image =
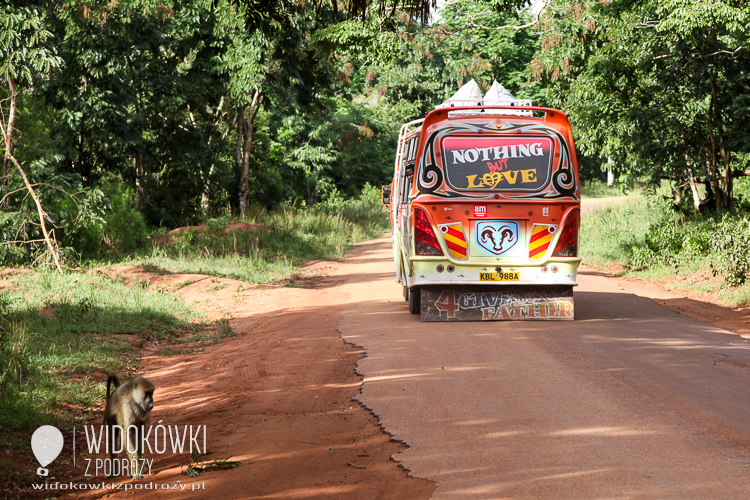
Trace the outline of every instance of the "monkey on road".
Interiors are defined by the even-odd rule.
[[[121,434],[122,448],[129,456],[133,480],[141,479],[141,460],[143,453],[142,435],[150,423],[151,410],[154,406],[153,397],[155,386],[147,379],[140,377],[136,377],[121,385],[116,375],[110,374],[107,381],[106,404],[103,421],[103,425],[109,426],[110,454],[113,464],[117,456],[114,451],[117,440]],[[115,388],[110,395],[110,383]]]

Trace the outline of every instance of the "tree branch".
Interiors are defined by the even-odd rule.
[[[15,165],[23,179],[27,189],[32,197],[36,205],[42,231],[50,253],[59,272],[62,273],[62,269],[59,260],[59,255],[49,236],[49,233],[46,227],[45,219],[46,215],[36,194],[28,180],[24,171],[16,160],[12,155],[8,155],[10,159]]]

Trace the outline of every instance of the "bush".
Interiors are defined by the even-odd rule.
[[[627,203],[618,206],[608,207],[585,217],[581,235],[584,261],[597,266],[606,266],[613,260],[634,271],[645,270],[660,266],[678,267],[697,262],[709,263],[714,275],[723,275],[726,285],[737,286],[750,282],[750,218],[744,214],[698,215],[686,220],[678,214],[670,201],[652,198],[646,208],[635,210]]]
[[[128,188],[120,178],[113,178],[104,182],[102,190],[109,203],[109,210],[104,213],[103,219],[104,223],[102,231],[103,240],[107,250],[120,254],[128,254],[148,244],[148,230],[143,215],[138,211],[135,195],[132,190]]]
[[[14,240],[26,238],[25,230],[19,230],[24,218],[22,213],[18,212],[6,212],[0,211],[0,267],[12,267],[21,265],[29,258],[29,249],[25,246],[12,243]]]
[[[55,235],[64,255],[72,260],[78,256],[94,256],[99,253],[101,244],[105,213],[109,208],[108,201],[100,189],[88,189],[78,194],[75,200],[71,197],[57,192],[51,201],[46,203],[46,208],[56,223]]]
[[[713,260],[712,267],[714,273],[725,273],[725,281],[732,286],[738,286],[747,282],[750,271],[750,220],[745,217],[740,217],[724,214],[710,241],[712,248],[718,258]]]

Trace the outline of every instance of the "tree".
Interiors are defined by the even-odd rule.
[[[220,126],[226,113],[226,77],[218,68],[227,40],[215,32],[216,16],[205,1],[157,3],[146,0],[132,0],[115,4],[99,2],[81,3],[77,9],[56,9],[54,27],[56,41],[66,65],[45,84],[45,93],[57,116],[55,137],[64,156],[61,169],[78,174],[90,187],[108,173],[120,174],[136,187],[139,207],[153,224],[172,225],[199,217],[202,212],[202,197],[210,183],[210,178],[225,168],[226,132]]]
[[[48,74],[52,68],[59,66],[60,60],[51,50],[48,44],[51,34],[44,26],[44,12],[37,6],[14,7],[7,5],[0,13],[0,81],[7,82],[8,97],[0,101],[0,106],[6,107],[0,117],[0,133],[3,137],[4,155],[2,178],[0,185],[0,198],[6,194],[10,174],[13,153],[15,124],[18,111],[18,96],[24,87],[31,87],[34,73]]]
[[[31,86],[34,73],[47,73],[60,64],[60,59],[52,53],[46,43],[51,35],[43,26],[44,14],[42,10],[34,6],[26,6],[16,7],[8,6],[0,14],[0,79],[8,82],[8,120],[4,120],[5,112],[0,119],[0,132],[4,138],[4,152],[3,175],[0,185],[0,207],[7,207],[10,193],[6,191],[10,178],[11,163],[15,166],[23,181],[25,187],[35,204],[41,230],[50,255],[57,269],[61,271],[58,250],[50,235],[46,225],[47,216],[36,193],[25,172],[13,155],[15,121],[18,110],[19,87]]]
[[[538,84],[528,81],[526,70],[538,47],[538,37],[534,31],[532,18],[527,11],[509,13],[499,12],[489,3],[458,1],[441,8],[439,12],[439,21],[427,26],[421,26],[420,22],[403,13],[394,21],[392,30],[379,32],[374,26],[358,27],[350,24],[351,32],[338,25],[318,33],[315,38],[321,50],[336,50],[338,54],[345,56],[347,78],[354,82],[352,92],[376,93],[396,108],[405,108],[403,119],[409,119],[428,111],[451,95],[466,82],[473,78],[487,91],[494,78],[519,97],[539,99]],[[370,45],[369,38],[374,38],[377,42]],[[350,75],[352,68],[359,68]]]
[[[737,154],[750,150],[750,116],[748,109],[750,58],[746,26],[750,16],[750,7],[742,2],[689,3],[683,0],[660,2],[649,0],[614,0],[610,2],[583,2],[562,0],[552,2],[543,19],[545,34],[541,49],[531,66],[536,78],[548,84],[548,93],[554,104],[569,112],[581,148],[587,153],[612,157],[626,173],[634,176],[647,175],[655,181],[665,177],[676,181],[675,200],[681,202],[683,193],[689,186],[695,211],[702,206],[695,183],[705,182],[708,196],[702,203],[718,211],[731,211],[733,202],[733,165]]]

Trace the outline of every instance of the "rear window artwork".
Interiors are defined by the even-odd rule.
[[[456,189],[486,191],[537,191],[546,186],[549,180],[550,174],[553,144],[551,138],[545,137],[515,136],[517,137],[501,136],[480,137],[472,136],[451,136],[443,138],[441,145],[444,167],[448,182]]]

